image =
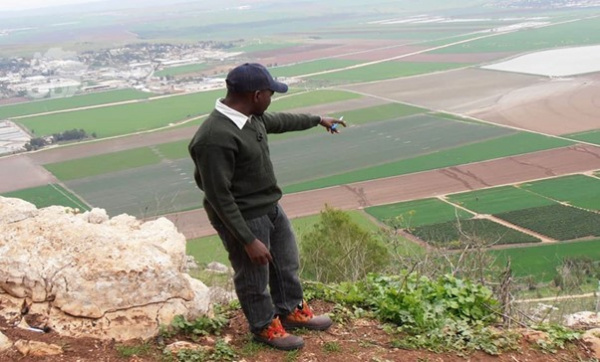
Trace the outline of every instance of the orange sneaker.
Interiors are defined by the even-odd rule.
[[[283,326],[289,329],[302,328],[306,328],[306,329],[323,331],[327,329],[332,325],[332,321],[329,316],[323,315],[315,316],[305,300],[301,305],[297,306],[294,311],[287,315],[282,321]]]
[[[279,317],[275,317],[272,321],[270,325],[265,328],[259,333],[254,335],[255,340],[273,347],[277,349],[289,351],[301,348],[304,346],[304,342],[301,337],[288,334],[283,327]]]

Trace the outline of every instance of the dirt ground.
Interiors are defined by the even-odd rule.
[[[285,195],[281,202],[289,217],[293,218],[316,214],[322,210],[325,204],[345,210],[359,209],[370,206],[386,204],[485,188],[590,171],[600,169],[600,147],[577,145],[567,147],[458,166],[368,181]],[[188,239],[215,234],[202,209],[172,214],[166,215]]]
[[[460,356],[455,353],[437,353],[421,350],[416,351],[393,348],[391,343],[396,337],[385,332],[377,321],[366,319],[357,319],[341,324],[336,322],[329,331],[323,332],[299,331],[305,342],[305,347],[297,353],[283,352],[249,342],[251,338],[244,315],[238,310],[231,317],[228,325],[220,336],[200,339],[197,343],[204,345],[214,344],[214,338],[223,338],[230,341],[238,356],[236,360],[250,362],[282,361],[338,362],[361,361],[442,362],[560,362],[591,361],[588,347],[582,343],[571,344],[554,354],[546,354],[528,342],[522,342],[518,351],[505,352],[498,357],[479,352],[465,356]],[[79,339],[62,337],[54,333],[38,333],[9,327],[0,321],[0,330],[13,341],[20,339],[33,340],[56,344],[63,347],[64,355],[48,357],[24,357],[13,348],[4,354],[0,354],[0,361],[39,362],[112,362],[123,361],[138,362],[163,361],[161,353],[164,346],[177,340],[187,340],[183,335],[164,340],[159,344],[157,339],[148,341],[149,348],[145,353],[132,357],[125,357],[118,351],[121,346],[141,345],[142,341],[132,341],[121,343],[84,338]],[[317,314],[331,312],[331,305],[318,301],[312,304]]]

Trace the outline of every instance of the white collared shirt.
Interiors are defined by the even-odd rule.
[[[221,99],[217,99],[215,106],[215,109],[224,115],[228,118],[241,130],[247,122],[251,122],[251,116],[249,117],[238,111],[224,104]]]

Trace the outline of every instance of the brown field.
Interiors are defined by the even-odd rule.
[[[592,130],[600,128],[600,78],[581,76],[569,79],[554,79],[511,91],[506,94],[492,107],[472,112],[469,115],[499,124],[513,126],[555,135],[574,133]]]
[[[516,53],[498,52],[493,52],[491,53],[474,53],[452,54],[423,53],[401,59],[398,61],[411,62],[429,62],[452,63],[476,63],[476,64],[495,61],[514,55]]]
[[[283,49],[259,52],[247,54],[254,60],[266,64],[272,64],[283,65],[304,62],[333,57],[340,58],[354,54],[370,54],[375,51],[388,48],[397,49],[404,49],[403,42],[399,41],[383,40],[363,40],[349,39],[345,42],[339,41],[335,43],[324,41],[316,41],[312,44],[305,44]]]
[[[472,68],[468,68],[426,75],[409,77],[345,86],[341,88],[360,92],[364,94],[417,105],[437,110],[464,112],[492,106],[505,94],[513,90],[542,82],[544,78],[535,76],[496,72]]]
[[[325,204],[346,210],[359,209],[370,206],[386,204],[491,187],[590,171],[600,169],[600,147],[581,145],[576,145],[568,147],[500,159],[381,179],[285,195],[281,202],[288,216],[292,218],[316,214],[322,210]],[[188,239],[214,234],[203,210],[191,211],[166,215]]]
[[[0,177],[0,193],[8,192],[23,189],[46,185],[52,183],[57,183],[56,178],[42,167],[37,165],[29,158],[27,154],[16,155],[0,158],[0,168],[2,171],[2,177]]]
[[[414,104],[434,109],[460,113],[498,124],[548,134],[558,135],[592,130],[600,128],[600,80],[597,75],[583,76],[567,79],[553,79],[546,77],[469,68],[447,72],[344,87],[361,93]]]

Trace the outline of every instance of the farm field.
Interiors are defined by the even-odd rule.
[[[547,236],[556,240],[563,241],[589,237],[600,237],[600,213],[591,212],[576,208],[559,204],[551,205],[513,211],[497,214],[495,216],[510,223]]]
[[[600,130],[593,130],[595,131],[591,131],[580,133],[566,135],[566,137],[595,144],[600,145]]]
[[[29,202],[40,208],[56,205],[64,206],[74,208],[85,211],[91,208],[87,205],[75,195],[60,185],[56,184],[50,184],[48,185],[32,188],[11,192],[4,193],[0,196],[14,198],[18,198]]]
[[[223,90],[217,90],[169,97],[130,104],[121,105],[49,115],[21,118],[18,122],[30,129],[34,129],[37,135],[47,135],[74,128],[78,129],[82,128],[89,134],[95,132],[98,138],[117,136],[169,126],[182,121],[208,113],[214,108],[215,100],[223,95]],[[359,95],[341,91],[318,91],[320,92],[294,94],[273,103],[273,110],[278,110],[292,108],[302,105],[320,104],[347,99],[359,98]]]
[[[92,205],[106,209],[108,214],[112,216],[124,213],[144,218],[166,214],[178,211],[201,207],[202,197],[193,181],[191,160],[183,160],[124,170],[102,175],[64,182],[68,188],[74,191]]]
[[[555,201],[536,195],[526,191],[517,185],[498,187],[477,191],[448,195],[447,199],[451,202],[481,214],[495,214],[517,210],[555,204]]]
[[[600,25],[596,17],[588,19],[545,27],[527,29],[516,32],[501,35],[432,51],[434,53],[475,53],[488,52],[507,51],[530,52],[536,50],[558,47],[586,45],[600,43]]]
[[[541,75],[553,77],[562,77],[575,76],[581,74],[592,73],[600,71],[600,46],[596,45],[589,46],[565,48],[542,51],[524,55],[504,61],[482,67],[482,68],[508,72],[512,72]],[[573,58],[580,59],[575,65],[572,60]],[[547,59],[552,59],[552,62],[546,62]]]
[[[192,64],[180,66],[170,67],[160,70],[154,73],[154,76],[162,77],[171,76],[177,76],[187,74],[200,72],[207,69],[209,66],[204,63],[199,64]]]
[[[371,207],[365,209],[366,212],[382,222],[392,227],[396,226],[400,228],[413,228],[425,225],[436,224],[459,219],[469,219],[474,215],[436,198],[425,199]]]
[[[332,72],[308,77],[311,81],[327,82],[334,84],[341,84],[367,82],[412,76],[457,68],[467,67],[469,63],[418,63],[389,61],[365,66],[357,68]]]
[[[310,61],[292,65],[276,67],[269,70],[274,77],[289,77],[312,73],[334,69],[338,69],[359,64],[358,61],[335,59],[326,59],[320,60]]]
[[[566,202],[570,205],[591,210],[600,210],[600,179],[595,178],[583,175],[575,175],[571,176],[552,179],[522,184],[518,186],[528,192],[562,202]]]
[[[67,110],[80,107],[91,106],[124,101],[140,99],[146,99],[154,96],[154,94],[130,89],[124,89],[122,90],[108,91],[104,92],[82,95],[73,96],[73,97],[48,100],[42,100],[17,104],[0,106],[0,119],[13,117],[17,117],[40,113]]]
[[[275,139],[270,144],[272,158],[278,180],[284,187],[303,179],[308,180],[324,175],[331,175],[357,169],[357,173],[375,163],[385,164],[394,158],[411,159],[423,154],[428,154],[440,149],[457,147],[477,140],[494,142],[495,138],[512,133],[507,130],[482,124],[455,121],[430,115],[412,115],[396,119],[362,124],[344,129],[344,137],[333,136],[324,132],[300,133],[291,138]],[[160,207],[156,206],[148,207],[153,211],[152,215],[161,214],[162,207],[167,207],[171,212],[200,206],[200,194],[192,185],[188,186],[192,165],[184,148],[179,148],[180,152],[185,152],[184,158],[175,160],[171,163],[160,163],[121,172],[108,173],[101,176],[69,181],[68,186],[76,191],[92,204],[98,202],[112,214],[123,212],[139,215],[140,210],[146,210],[146,206],[140,208],[139,204],[150,205],[158,204],[155,199],[160,195],[167,199],[179,200],[192,193],[197,196],[188,198],[180,205],[173,200],[175,206],[162,202]],[[150,188],[140,188],[132,181],[137,173],[141,179],[161,179],[163,183],[157,184]],[[110,195],[102,196],[106,183],[115,184],[104,192],[110,191]],[[138,202],[132,205],[129,194],[135,194]],[[329,152],[333,157],[322,157],[322,152]],[[174,172],[171,165],[177,165],[178,172]],[[188,142],[181,142],[179,146],[186,146]],[[437,148],[431,148],[432,139]],[[71,169],[68,164],[62,168]],[[103,158],[110,163],[111,158]],[[169,148],[171,153],[176,150]],[[141,160],[137,158],[131,161]]]
[[[139,148],[115,153],[108,153],[103,155],[95,156],[46,165],[44,167],[62,181],[66,181],[93,176],[159,163],[161,159],[151,148]]]
[[[459,249],[464,248],[464,242],[478,243],[482,243],[482,246],[489,246],[513,244],[536,243],[541,241],[539,238],[508,227],[487,219],[467,219],[469,220],[452,221],[441,223],[421,226],[409,229],[407,231],[422,240],[434,246],[451,249]]]
[[[357,171],[352,171],[301,183],[297,183],[284,187],[284,191],[289,193],[375,179],[418,172],[469,163],[510,156],[543,150],[567,146],[571,142],[546,137],[530,133],[517,133],[480,142],[475,142],[446,149],[442,152],[436,152],[432,150],[419,156],[375,166],[367,167]]]
[[[445,244],[459,238],[458,225],[468,234],[472,233],[489,244],[499,238],[498,244],[537,242],[541,241],[537,237],[506,230],[506,226],[496,224],[493,220],[469,219],[473,214],[489,214],[518,226],[557,240],[572,240],[584,237],[600,237],[600,214],[562,205],[558,202],[585,200],[589,210],[600,208],[599,193],[597,189],[600,180],[584,175],[572,175],[543,180],[462,193],[449,194],[444,196],[450,203],[467,209],[456,212],[453,206],[438,199],[425,199],[367,208],[366,211],[381,221],[390,224],[389,219],[398,218],[396,225],[428,242]]]
[[[539,245],[528,247],[522,247],[492,250],[488,252],[497,258],[495,264],[501,267],[506,265],[508,258],[510,258],[513,272],[516,277],[525,277],[531,275],[539,282],[550,282],[557,273],[557,269],[561,264],[564,258],[573,257],[584,257],[594,260],[600,260],[600,239],[593,240],[566,242]]]
[[[452,70],[435,74],[425,74],[413,77],[389,79],[374,83],[345,85],[340,88],[389,99],[427,108],[434,110],[443,110],[462,114],[478,109],[493,108],[497,102],[509,92],[543,82],[548,81],[536,76],[492,71],[472,67],[468,68]]]
[[[72,112],[22,118],[18,122],[30,130],[34,129],[37,135],[46,135],[60,132],[70,129],[83,129],[89,134],[95,132],[98,138],[102,138],[121,135],[163,127],[209,112],[214,106],[215,99],[219,97],[222,91],[209,91],[140,102]]]
[[[153,146],[95,156],[80,158],[63,162],[47,164],[44,166],[58,178],[65,181],[108,173],[138,167],[156,164],[165,159],[174,160],[190,157],[187,148],[189,142],[187,138],[181,141],[170,142]],[[399,119],[405,116],[421,113],[427,111],[419,108],[396,103],[371,107],[345,112],[346,119],[354,126],[386,120]],[[279,141],[311,135],[323,136],[323,128],[316,127],[302,132],[291,132],[283,134],[274,134],[268,136],[272,141]],[[194,134],[190,130],[189,139]]]

